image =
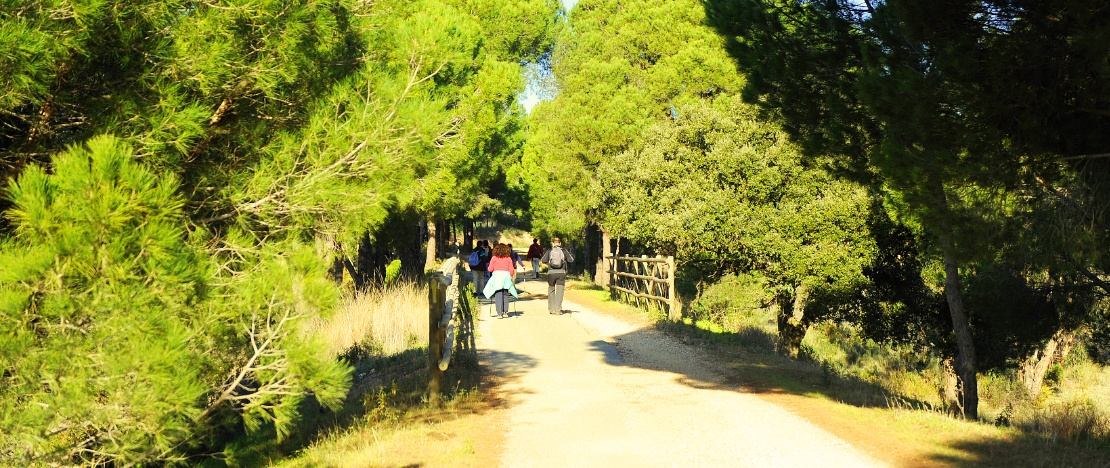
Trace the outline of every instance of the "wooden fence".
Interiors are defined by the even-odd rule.
[[[467,275],[459,258],[449,258],[439,270],[430,274],[428,278],[429,301],[429,382],[428,387],[429,403],[436,404],[439,400],[443,373],[448,369],[455,349],[462,352],[476,350],[473,329],[473,312],[470,307],[470,300],[467,285]],[[460,337],[457,344],[455,336]]]
[[[613,298],[631,304],[650,310],[655,309],[666,313],[670,320],[681,320],[681,304],[675,291],[675,262],[673,256],[664,257],[660,256],[650,257],[613,256],[606,259],[608,278],[607,284]]]

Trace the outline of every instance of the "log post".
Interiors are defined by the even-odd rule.
[[[441,319],[443,315],[444,301],[439,273],[428,275],[427,283],[429,294],[428,298],[429,310],[429,365],[428,404],[437,405],[439,401],[443,371],[439,367],[439,362],[443,353],[443,335],[439,325]]]
[[[675,282],[676,278],[676,265],[673,255],[666,258],[668,296],[670,301],[669,306],[669,319],[673,321],[678,321],[682,319],[681,302],[677,295]]]
[[[608,232],[603,228],[599,227],[601,238],[601,247],[599,250],[599,257],[597,262],[597,266],[595,270],[595,284],[607,289],[612,280],[610,270],[611,244]]]
[[[615,277],[615,272],[619,271],[620,263],[617,259],[620,255],[620,243],[621,239],[619,236],[616,240],[616,244],[613,256],[614,257],[611,268],[613,270],[614,274],[610,276],[610,284],[618,283],[616,282],[620,281]],[[611,299],[615,300],[619,298],[618,297],[614,289],[610,288]]]

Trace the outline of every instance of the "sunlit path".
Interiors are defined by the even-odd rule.
[[[507,435],[501,465],[511,467],[534,466],[882,466],[859,451],[795,415],[741,391],[699,363],[699,358],[690,350],[654,332],[643,330],[571,303],[563,304],[571,313],[555,316],[546,313],[546,298],[540,297],[517,302],[518,312],[505,319],[490,318],[487,305],[479,327],[479,345],[483,361],[504,380],[500,389],[508,405]],[[546,283],[531,280],[521,289],[540,295],[546,292]]]

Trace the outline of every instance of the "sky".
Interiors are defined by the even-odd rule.
[[[518,95],[518,100],[525,109],[526,112],[530,113],[533,107],[542,101],[536,90],[536,86],[531,82],[526,85],[526,89],[522,93]],[[578,3],[578,0],[560,0],[565,10],[568,12]],[[534,64],[530,64],[526,66],[532,67],[539,66]]]

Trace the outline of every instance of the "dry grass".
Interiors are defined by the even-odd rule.
[[[501,436],[491,434],[490,428],[501,425],[501,416],[492,400],[478,389],[479,369],[476,354],[458,353],[444,377],[444,386],[448,391],[438,406],[427,406],[425,401],[427,355],[425,349],[428,330],[427,292],[421,284],[410,282],[348,297],[332,317],[316,322],[313,329],[327,344],[329,353],[344,357],[352,366],[355,381],[345,406],[337,415],[321,413],[316,419],[336,422],[322,425],[318,436],[287,452],[291,456],[269,459],[270,466],[293,467],[367,467],[434,466],[480,467],[495,465]]]
[[[512,244],[516,250],[524,249],[526,250],[531,243],[534,236],[528,232],[513,228],[502,229],[497,235],[498,242]]]
[[[1029,424],[1031,431],[1051,440],[1074,441],[1080,441],[1110,438],[1110,420],[1089,401],[1083,400],[1072,400],[1051,405],[1043,409],[1036,411],[1035,416]]]
[[[341,355],[353,347],[358,346],[374,350],[379,354],[387,356],[399,353],[427,342],[428,338],[428,315],[427,294],[422,285],[414,282],[398,282],[377,290],[355,294],[345,299],[338,311],[326,320],[318,320],[312,329],[320,335],[328,346],[327,351],[333,355]]]

